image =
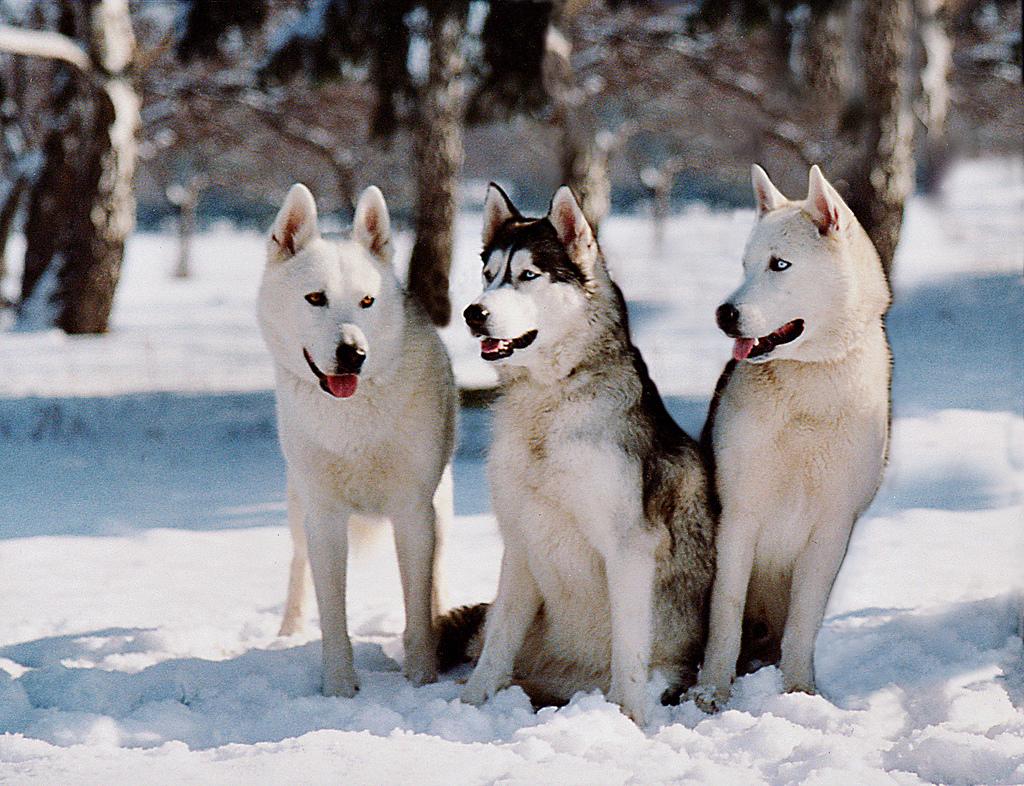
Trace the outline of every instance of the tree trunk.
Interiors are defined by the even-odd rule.
[[[355,169],[355,159],[350,150],[335,150],[331,158],[332,166],[334,170],[336,186],[341,207],[341,212],[349,217],[354,217],[355,207],[357,203],[358,195],[356,190]]]
[[[577,85],[571,62],[571,42],[553,25],[549,30],[543,64],[543,74],[546,88],[552,103],[551,122],[559,131],[559,158],[562,183],[572,188],[589,223],[596,235],[600,223],[610,209],[611,186],[608,171],[611,144],[599,145],[597,118],[583,90]]]
[[[947,30],[947,11],[942,0],[916,0],[916,38],[918,54],[915,64],[920,72],[917,112],[923,131],[920,149],[920,180],[923,190],[930,193],[936,191],[949,162],[948,140],[946,134],[946,120],[950,103],[949,75],[952,69],[952,45]]]
[[[875,0],[864,4],[862,27],[864,74],[865,153],[857,170],[850,178],[850,204],[876,247],[888,276],[902,226],[904,203],[913,188],[913,120],[909,110],[906,74],[910,46],[911,20],[910,0]]]
[[[845,9],[831,9],[817,13],[812,13],[807,23],[802,49],[803,80],[806,88],[820,100],[842,101],[848,93],[848,82],[843,30]]]
[[[195,199],[190,199],[179,206],[179,248],[178,258],[174,274],[178,278],[188,278],[191,274],[191,257],[192,241],[195,233],[196,217],[196,207],[197,203]]]
[[[608,170],[609,151],[599,145],[596,136],[596,120],[589,111],[565,104],[556,108],[554,116],[561,135],[560,158],[563,183],[570,186],[580,200],[581,207],[596,236],[601,222],[610,210],[611,185]]]
[[[178,234],[179,238],[178,257],[174,272],[174,277],[184,279],[189,278],[191,274],[191,258],[192,242],[195,234],[197,210],[200,193],[205,184],[205,178],[199,175],[195,175],[184,184],[177,184],[170,186],[167,190],[168,199],[178,210]]]
[[[28,176],[18,175],[10,184],[6,195],[0,210],[0,284],[6,275],[6,256],[7,246],[16,215],[29,182]],[[0,290],[0,308],[11,305]]]
[[[770,54],[774,62],[773,70],[779,86],[788,91],[792,91],[796,87],[791,60],[793,45],[793,29],[787,14],[787,10],[781,4],[773,3],[768,3],[768,28],[770,36]]]
[[[419,298],[435,325],[444,326],[450,322],[449,275],[454,243],[454,228],[458,205],[457,194],[458,178],[463,160],[463,146],[461,126],[462,95],[461,78],[462,60],[461,49],[466,23],[466,7],[460,3],[437,3],[432,10],[429,38],[430,47],[428,77],[420,102],[420,113],[415,142],[417,198],[415,222],[416,236],[409,267],[408,288]]]
[[[683,160],[679,157],[673,157],[665,161],[659,168],[652,167],[644,169],[641,173],[641,181],[649,189],[652,200],[652,218],[654,243],[657,248],[661,247],[664,240],[666,224],[671,210],[671,198],[674,185],[679,174],[683,168]]]
[[[64,66],[53,95],[53,122],[44,142],[42,168],[31,195],[25,229],[27,245],[22,290],[22,322],[45,317],[68,333],[105,333],[122,262],[125,242],[134,225],[135,208],[133,186],[140,104],[128,75],[134,48],[127,0],[92,0],[86,7],[65,1],[63,22],[75,29],[65,33],[87,42],[92,68],[85,73]]]

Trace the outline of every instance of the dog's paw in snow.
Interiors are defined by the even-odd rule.
[[[437,678],[437,670],[436,659],[431,652],[407,651],[403,667],[404,676],[413,684],[419,686],[436,682]]]
[[[633,690],[627,690],[621,685],[613,684],[607,696],[609,701],[618,705],[623,713],[632,720],[637,726],[642,727],[646,725],[647,714],[646,697],[643,684],[632,686]]]
[[[784,689],[786,693],[801,693],[809,695],[816,695],[817,693],[814,683],[806,680],[788,680],[784,678]]]
[[[354,670],[348,670],[338,669],[324,675],[322,691],[325,696],[345,698],[353,698],[359,690],[359,685]]]
[[[622,713],[636,724],[640,728],[646,727],[647,722],[647,710],[645,702],[633,703],[626,703],[614,701],[610,697],[608,701],[618,704]]]
[[[495,696],[500,690],[511,685],[511,680],[507,678],[503,679],[495,676],[483,675],[475,671],[460,693],[460,700],[468,704],[479,706]]]
[[[693,701],[703,712],[711,714],[718,712],[727,704],[730,696],[730,688],[717,688],[712,685],[696,685],[688,691],[686,698]]]

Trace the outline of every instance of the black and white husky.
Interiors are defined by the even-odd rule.
[[[600,688],[639,724],[646,716],[646,686],[651,669],[660,670],[676,693],[693,682],[705,642],[707,605],[714,567],[714,517],[710,509],[708,479],[697,446],[671,419],[629,334],[624,297],[610,278],[593,233],[570,190],[563,186],[554,196],[548,216],[525,219],[496,185],[487,194],[483,232],[483,294],[463,312],[467,323],[481,342],[481,357],[496,364],[503,392],[495,408],[489,474],[493,504],[505,547],[496,599],[487,611],[483,643],[469,642],[479,660],[460,697],[477,705],[515,681],[537,700],[566,701],[575,691]]]

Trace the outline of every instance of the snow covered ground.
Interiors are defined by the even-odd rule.
[[[314,618],[303,636],[277,638],[290,547],[284,521],[282,463],[275,441],[270,369],[252,314],[264,243],[259,235],[219,229],[198,237],[194,279],[172,280],[174,241],[170,235],[138,235],[131,244],[110,336],[72,339],[55,332],[0,335],[0,783],[381,783],[1024,784],[1024,664],[1017,629],[1024,558],[1024,164],[1018,159],[960,165],[938,199],[912,201],[897,264],[896,301],[889,322],[896,359],[893,456],[881,493],[857,528],[816,648],[821,696],[781,695],[778,671],[769,668],[741,680],[728,710],[706,717],[691,703],[655,710],[649,728],[637,729],[599,695],[579,695],[568,707],[534,713],[522,692],[512,688],[481,709],[461,705],[453,678],[414,689],[400,675],[402,613],[395,562],[385,539],[363,545],[353,558],[349,609],[362,690],[354,701],[318,695],[319,638]],[[713,328],[712,309],[739,279],[739,255],[753,215],[692,208],[673,220],[659,249],[644,218],[612,217],[602,230],[605,251],[629,299],[638,341],[679,422],[695,433],[730,343]],[[481,470],[489,423],[486,411],[464,411],[456,470],[457,516],[444,553],[451,603],[491,598],[501,551]],[[476,285],[478,215],[460,220],[455,304],[467,303]],[[464,385],[486,384],[490,377],[464,330],[455,326],[444,332]]]

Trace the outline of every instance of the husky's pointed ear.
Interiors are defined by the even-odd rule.
[[[298,253],[311,241],[319,236],[316,205],[313,195],[306,186],[296,182],[290,189],[277,215],[271,231],[269,246],[270,258],[275,261],[282,261],[290,258]]]
[[[371,185],[365,189],[359,198],[355,212],[353,234],[354,238],[371,253],[383,261],[390,262],[392,249],[389,212],[383,195],[378,187]]]
[[[787,199],[776,187],[771,181],[765,170],[754,163],[751,168],[752,183],[755,196],[758,218],[786,203]]]
[[[554,194],[550,207],[548,217],[562,243],[571,251],[575,248],[584,249],[593,244],[594,240],[592,230],[569,186],[563,185]]]
[[[805,209],[817,227],[822,235],[840,229],[842,199],[831,184],[827,181],[817,165],[813,165],[810,170],[809,177],[808,192]]]
[[[512,203],[502,188],[492,181],[488,186],[484,206],[484,212],[482,234],[482,241],[485,248],[492,242],[499,228],[506,222],[511,219],[520,217],[519,212]]]

